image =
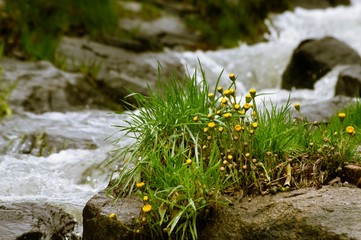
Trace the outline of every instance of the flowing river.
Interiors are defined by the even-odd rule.
[[[101,189],[105,188],[108,183],[111,166],[106,165],[111,155],[109,151],[132,143],[128,138],[114,144],[115,139],[122,136],[114,125],[121,125],[128,116],[124,114],[117,114],[106,111],[87,110],[76,112],[52,112],[41,114],[36,114],[25,112],[17,114],[11,118],[0,123],[0,146],[8,146],[4,155],[0,155],[0,201],[21,202],[46,202],[60,206],[73,215],[80,224],[78,231],[81,233],[82,210],[88,200]],[[275,102],[281,102],[287,99],[291,92],[279,89],[281,82],[281,75],[287,64],[294,48],[304,39],[328,36],[333,36],[345,42],[361,54],[361,0],[353,0],[351,5],[319,10],[306,10],[298,7],[292,12],[287,12],[273,17],[267,21],[270,31],[267,37],[269,41],[250,46],[240,43],[239,47],[225,50],[213,51],[180,52],[178,55],[182,62],[191,72],[196,68],[199,59],[209,79],[216,79],[222,70],[225,69],[224,78],[231,72],[236,72],[240,80],[237,87],[244,92],[252,87],[262,92],[277,93],[269,95]],[[39,133],[43,132],[82,142],[86,141],[89,146],[84,146],[77,148],[67,148],[44,157],[39,157],[19,152],[22,135],[35,132]],[[314,90],[298,90],[292,92],[292,98],[302,102],[312,103],[333,98],[333,89],[337,75],[334,71],[324,77],[316,85]]]

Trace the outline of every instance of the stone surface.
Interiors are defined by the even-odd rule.
[[[336,85],[335,90],[335,95],[343,95],[353,97],[360,97],[361,95],[361,64],[359,65],[353,65],[347,68],[340,72]]]
[[[101,191],[91,199],[87,203],[83,211],[83,240],[119,240],[134,239],[137,235],[128,229],[134,229],[135,221],[139,216],[142,203],[138,197],[134,196],[127,198],[121,198],[116,202],[107,196],[105,191]],[[112,212],[116,215],[116,219],[108,218]]]
[[[233,206],[223,208],[207,223],[205,227],[200,233],[200,239],[206,239],[219,240],[223,239],[232,240],[259,239],[279,240],[284,239],[290,240],[291,239],[317,240],[322,239],[344,240],[349,239],[361,239],[361,224],[360,220],[361,212],[361,190],[356,188],[336,187],[331,187],[327,186],[319,190],[313,189],[302,189],[290,192],[272,195],[256,197],[250,201],[246,198],[239,200],[233,199]]]
[[[322,239],[349,240],[361,239],[361,189],[348,187],[338,187],[324,186],[318,190],[311,188],[303,189],[272,195],[254,197],[251,201],[246,197],[239,199],[226,196],[232,202],[230,206],[219,208],[208,221],[202,223],[203,227],[199,231],[199,239],[224,240],[266,239],[273,240],[294,239],[315,240]],[[104,191],[90,200],[84,209],[83,214],[84,227],[83,240],[100,239],[141,239],[140,235],[135,235],[130,231],[125,231],[124,225],[130,229],[134,229],[134,222],[140,212],[141,202],[136,198],[130,198],[120,199],[114,204],[111,199],[107,198]],[[117,214],[117,220],[113,220],[108,217],[111,212]]]
[[[324,8],[333,7],[339,5],[350,5],[350,0],[316,0],[318,1],[312,0],[295,0],[294,3],[297,6],[308,9],[313,9]]]
[[[80,239],[73,233],[76,223],[72,216],[68,214],[61,209],[48,204],[26,202],[22,203],[16,203],[0,202],[0,240],[7,240],[57,240],[66,239],[73,240]]]
[[[332,37],[325,37],[320,39],[309,39],[302,41],[294,51],[286,69],[282,76],[282,88],[289,90],[293,88],[304,88],[313,89],[313,84],[337,65],[342,65],[361,64],[361,58],[356,51],[349,47],[347,44]]]

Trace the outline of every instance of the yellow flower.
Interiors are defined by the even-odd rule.
[[[254,130],[252,129],[250,130],[249,131],[250,135],[253,135],[254,134]]]
[[[249,92],[253,99],[254,97],[255,99],[256,93],[256,89],[253,89],[253,88],[249,90]]]
[[[209,128],[214,128],[216,124],[213,122],[209,122],[208,125]]]
[[[229,89],[230,94],[233,96],[235,95],[235,89],[231,88],[232,89]]]
[[[236,77],[234,73],[230,73],[229,76],[229,77],[231,81],[235,81],[236,79]]]
[[[252,97],[248,92],[248,95],[247,93],[245,97],[246,103],[247,103],[251,102],[252,98]]]
[[[222,115],[224,116],[222,117],[226,118],[230,118],[231,117],[231,113],[226,113]]]
[[[212,114],[210,113],[206,116],[210,119],[212,118]]]
[[[187,159],[186,162],[187,165],[191,165],[192,163],[192,159]]]
[[[145,212],[146,213],[151,211],[152,210],[152,206],[149,204],[147,204],[142,207],[143,212]]]
[[[216,114],[220,116],[221,115],[221,111],[219,110],[217,110]]]
[[[205,132],[208,132],[209,129],[208,128],[204,128],[203,131],[203,132],[207,133]]]
[[[116,220],[117,218],[115,213],[110,213],[109,216],[110,219]]]
[[[300,104],[299,103],[295,103],[294,106],[297,111],[300,112]]]
[[[222,98],[221,101],[222,104],[226,104],[227,103],[227,99],[226,98]]]
[[[246,112],[251,106],[249,103],[245,103],[243,107],[243,108]]]
[[[223,95],[227,97],[229,97],[231,95],[231,91],[227,89],[228,90],[224,90]]]
[[[238,104],[234,104],[234,108],[235,110],[239,110],[240,109],[240,105]]]
[[[194,122],[196,122],[200,119],[196,116],[194,116],[193,119]]]
[[[220,126],[218,129],[219,132],[221,132],[225,129],[224,128]]]
[[[346,132],[351,135],[355,134],[355,132],[354,127],[350,126],[347,126],[346,128]]]
[[[232,155],[228,155],[227,158],[228,160],[232,160],[233,158],[233,156]]]
[[[220,85],[219,87],[218,85],[217,90],[219,93],[222,93],[223,89]]]
[[[242,130],[242,126],[237,124],[235,127],[235,130],[238,132]]]
[[[242,115],[246,114],[245,113],[245,110],[243,109],[241,110],[239,110],[238,113]]]
[[[258,125],[255,121],[253,124],[252,122],[252,127],[256,129],[258,126]]]
[[[143,199],[143,201],[148,201],[149,199],[149,197],[148,196],[144,196]]]
[[[208,96],[209,99],[212,100],[214,99],[215,95],[213,93],[209,93]]]
[[[145,186],[145,183],[143,182],[137,182],[136,184],[136,188],[141,189]]]
[[[343,122],[343,121],[345,118],[346,114],[342,112],[338,114],[338,116],[341,122]]]

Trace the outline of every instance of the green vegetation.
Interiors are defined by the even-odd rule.
[[[202,70],[202,81],[198,84],[196,75],[180,80],[174,77],[167,79],[159,78],[158,87],[147,96],[132,94],[140,107],[138,112],[132,112],[126,126],[119,126],[127,135],[135,138],[135,143],[127,148],[117,150],[115,160],[122,166],[113,172],[115,181],[108,193],[118,192],[118,197],[134,194],[140,195],[144,202],[135,232],[156,239],[197,239],[197,231],[201,226],[201,222],[212,214],[213,210],[229,203],[227,195],[254,195],[274,193],[307,186],[318,186],[339,174],[345,162],[358,160],[354,150],[361,137],[356,133],[361,127],[361,103],[357,103],[331,119],[329,123],[308,122],[302,114],[301,105],[288,103],[280,107],[273,105],[270,109],[255,101],[261,97],[253,88],[244,96],[238,98],[235,81],[237,77],[233,74],[229,76],[230,82],[228,87],[217,86],[213,91],[209,91],[205,74]],[[295,121],[292,114],[297,114]],[[114,216],[109,216],[116,221]]]
[[[35,0],[26,1],[18,0],[7,0],[5,4],[4,14],[2,14],[2,21],[3,25],[1,30],[4,34],[2,40],[10,51],[18,50],[24,53],[26,58],[47,59],[52,60],[60,39],[64,34],[77,35],[89,34],[94,37],[102,36],[111,32],[117,25],[118,16],[114,9],[115,1],[111,0],[79,0],[75,1],[67,0],[63,1]]]
[[[3,80],[3,71],[1,65],[0,67],[0,118],[8,116],[10,116],[12,112],[7,102],[9,96],[15,85],[10,85]],[[3,45],[0,44],[0,61],[1,61],[3,50]]]

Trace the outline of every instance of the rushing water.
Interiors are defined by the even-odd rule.
[[[104,166],[109,158],[109,150],[129,144],[129,140],[115,144],[106,138],[118,130],[111,126],[122,124],[127,115],[118,115],[103,111],[90,111],[60,113],[54,112],[37,115],[28,113],[17,115],[1,124],[0,144],[5,144],[10,141],[16,141],[23,133],[45,132],[50,133],[70,139],[91,141],[98,148],[94,149],[81,148],[77,149],[67,149],[50,155],[46,157],[38,157],[9,150],[6,155],[0,156],[0,201],[26,201],[49,202],[63,207],[81,222],[81,211],[87,201],[98,191],[107,185],[110,170]],[[321,10],[306,10],[298,8],[293,12],[286,12],[269,20],[270,33],[266,36],[270,41],[250,46],[245,44],[233,49],[204,52],[200,51],[179,53],[179,57],[191,71],[197,67],[199,59],[210,80],[215,80],[224,68],[224,73],[222,81],[227,81],[227,73],[234,72],[239,75],[238,88],[244,92],[252,87],[265,92],[278,93],[269,95],[281,101],[288,97],[289,91],[279,90],[282,74],[294,48],[304,39],[322,37],[327,35],[335,37],[347,43],[361,54],[361,0],[354,0],[351,7],[340,7]],[[332,98],[338,69],[326,75],[315,87],[315,90],[300,90],[292,92],[293,98],[303,101],[313,101]],[[122,134],[118,133],[114,137],[118,137]]]

